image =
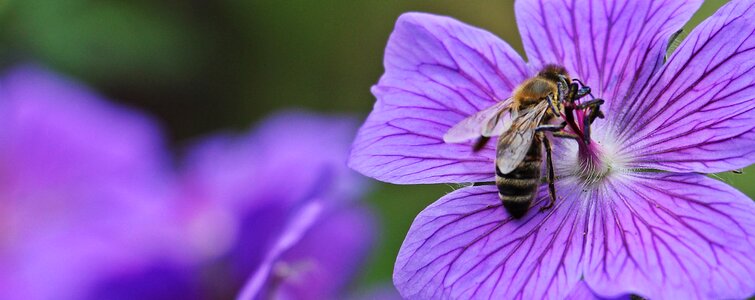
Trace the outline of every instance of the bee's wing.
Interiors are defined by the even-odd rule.
[[[501,173],[506,174],[514,170],[524,158],[530,147],[534,136],[536,127],[538,126],[548,107],[548,103],[544,100],[532,109],[521,112],[521,115],[516,118],[510,128],[501,137],[498,141],[496,156],[496,166]]]
[[[454,125],[443,137],[444,142],[449,143],[457,143],[466,141],[483,136],[487,137],[499,135],[506,131],[511,125],[512,116],[509,112],[509,108],[513,101],[513,97],[497,102],[493,105],[483,110],[476,113]]]

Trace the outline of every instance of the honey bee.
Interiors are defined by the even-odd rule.
[[[534,77],[527,80],[514,90],[511,97],[495,104],[463,120],[450,129],[444,136],[444,141],[448,143],[464,142],[474,138],[478,139],[473,147],[473,151],[480,151],[491,137],[498,136],[495,165],[496,177],[496,184],[502,204],[512,217],[520,218],[526,214],[537,192],[541,178],[542,162],[542,149],[545,148],[547,178],[550,200],[540,211],[547,209],[554,205],[556,198],[551,142],[545,132],[552,132],[553,136],[579,139],[589,143],[589,125],[598,117],[602,117],[599,107],[603,103],[603,99],[594,99],[577,104],[577,100],[591,93],[589,88],[577,79],[571,80],[564,67],[556,65],[547,65]],[[590,108],[590,115],[584,119],[579,134],[563,130],[568,125],[572,125],[572,129],[577,128],[572,114],[572,110]],[[552,124],[559,118],[565,119],[559,124]]]

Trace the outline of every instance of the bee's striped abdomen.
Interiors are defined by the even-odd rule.
[[[539,136],[536,135],[533,139],[532,143],[526,155],[522,161],[514,170],[507,174],[502,174],[496,167],[496,184],[499,192],[499,196],[504,206],[511,216],[516,218],[520,218],[526,213],[529,208],[530,204],[536,195],[540,181],[542,158],[542,142]]]

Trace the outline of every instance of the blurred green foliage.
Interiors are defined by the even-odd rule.
[[[396,18],[405,11],[422,11],[448,15],[493,32],[523,54],[513,11],[513,1],[321,1],[296,0],[288,1],[174,1],[0,0],[0,64],[6,66],[22,61],[36,62],[84,80],[112,98],[147,110],[162,120],[175,144],[210,131],[226,128],[244,129],[274,110],[295,107],[338,113],[351,113],[366,116],[375,101],[368,90],[382,74],[382,53]],[[379,214],[384,229],[371,261],[361,277],[362,286],[390,281],[394,259],[414,216],[430,203],[451,190],[453,186],[398,186],[379,184],[368,198]],[[749,167],[743,175],[728,173],[717,176],[755,197],[755,168]],[[727,1],[709,0],[685,28],[686,33]]]

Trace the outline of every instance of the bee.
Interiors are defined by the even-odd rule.
[[[527,80],[514,90],[511,97],[495,104],[463,120],[450,129],[443,137],[445,142],[450,143],[464,142],[477,137],[472,151],[480,151],[491,137],[499,136],[496,148],[495,170],[498,193],[504,207],[513,218],[520,218],[525,215],[537,193],[541,178],[543,147],[545,150],[547,179],[550,198],[549,203],[541,207],[541,211],[551,208],[556,200],[555,183],[551,143],[545,132],[552,132],[554,137],[563,137],[577,139],[589,143],[589,125],[598,117],[602,117],[599,107],[603,103],[603,99],[593,99],[576,105],[577,100],[591,93],[590,89],[577,79],[571,80],[564,67],[557,65],[547,65],[534,77]],[[572,114],[575,109],[590,108],[590,115],[582,120],[585,124],[577,126]],[[572,126],[572,133],[564,130],[567,125]],[[564,120],[559,124],[552,124],[560,118]]]

